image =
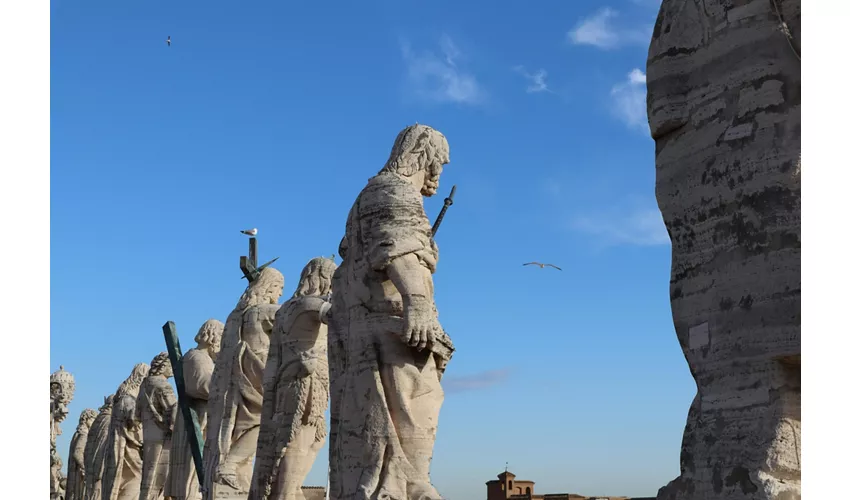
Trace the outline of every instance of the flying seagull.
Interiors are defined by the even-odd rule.
[[[169,46],[170,48],[171,43],[171,39],[170,35],[168,36],[166,42],[168,47]]]
[[[523,266],[535,265],[541,268],[541,269],[545,267],[551,267],[560,271],[562,271],[563,270],[559,267],[552,264],[544,263],[540,263],[535,261],[535,262],[524,263]]]
[[[256,236],[258,232],[257,228],[252,228],[254,229],[244,230],[239,231],[243,234],[250,236]]]

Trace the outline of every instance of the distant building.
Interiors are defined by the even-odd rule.
[[[497,479],[486,482],[487,492],[487,500],[506,500],[510,499],[515,500],[655,500],[655,497],[646,497],[638,498],[607,496],[602,497],[590,496],[586,496],[569,493],[541,494],[535,493],[534,488],[534,482],[526,480],[518,480],[515,475],[507,470],[497,476]]]

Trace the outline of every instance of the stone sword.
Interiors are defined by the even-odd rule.
[[[432,227],[432,237],[435,235],[448,209],[453,203],[453,197],[455,193],[456,189],[456,185],[453,186],[448,197],[444,199],[444,205],[439,214]]]

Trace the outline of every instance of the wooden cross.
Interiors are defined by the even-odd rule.
[[[247,279],[249,283],[251,283],[256,280],[262,270],[269,266],[279,258],[277,257],[266,263],[261,266],[257,265],[258,261],[257,252],[257,239],[253,236],[249,238],[249,256],[240,256],[240,269],[242,270],[243,274],[242,278]]]
[[[162,328],[164,335],[177,389],[179,406],[186,426],[189,443],[199,483],[204,485],[204,474],[202,456],[202,448],[203,438],[196,411],[191,406],[191,397],[187,395],[184,383],[182,361],[183,357],[174,322],[168,321]]]

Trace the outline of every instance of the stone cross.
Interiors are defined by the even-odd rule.
[[[202,451],[203,436],[198,421],[197,412],[190,406],[190,398],[186,393],[183,374],[182,360],[183,356],[174,322],[168,321],[162,328],[164,335],[177,389],[179,407],[185,422],[190,446],[199,484],[204,484],[204,477]]]
[[[253,282],[259,275],[262,270],[270,265],[278,259],[277,257],[266,263],[261,266],[258,266],[257,248],[257,239],[253,236],[249,238],[249,256],[240,256],[240,269],[242,270],[243,274],[242,278],[247,279],[249,283]]]

